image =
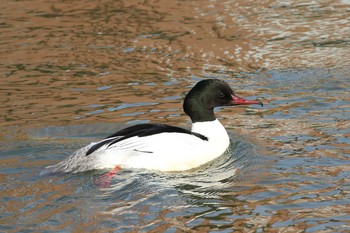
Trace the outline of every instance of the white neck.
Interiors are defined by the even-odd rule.
[[[209,141],[210,141],[221,144],[228,145],[230,140],[225,128],[224,127],[216,118],[214,121],[196,122],[192,124],[192,128],[191,131],[197,133],[202,134],[202,135],[207,137]]]

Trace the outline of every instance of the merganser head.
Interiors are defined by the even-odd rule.
[[[199,82],[194,86],[186,96],[183,104],[184,112],[191,118],[192,122],[212,121],[216,119],[214,112],[215,107],[225,106],[244,105],[258,104],[263,106],[263,102],[252,100],[247,100],[236,95],[231,88],[225,81],[217,79],[207,79]]]

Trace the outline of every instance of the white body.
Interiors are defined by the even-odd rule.
[[[114,144],[109,147],[103,146],[86,157],[86,153],[96,142],[80,149],[59,164],[48,167],[48,172],[56,172],[60,171],[65,172],[78,172],[96,169],[112,169],[118,166],[130,168],[140,168],[164,171],[177,171],[186,170],[197,167],[210,161],[218,157],[224,153],[229,146],[230,142],[229,136],[221,123],[217,119],[213,121],[200,122],[193,123],[191,131],[202,135],[208,138],[208,140],[204,140],[196,136],[185,133],[161,133],[143,137],[136,136],[126,139]]]

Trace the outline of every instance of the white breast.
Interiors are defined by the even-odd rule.
[[[228,146],[229,146],[230,140],[226,130],[222,124],[216,119],[217,120],[205,122],[199,122],[193,123],[191,131],[194,132],[201,134],[207,137],[208,137],[210,143],[210,147],[213,152],[213,153],[220,154],[224,153]]]

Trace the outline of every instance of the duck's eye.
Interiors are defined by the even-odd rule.
[[[225,96],[226,95],[222,92],[220,93],[219,94],[219,98],[224,98]]]

